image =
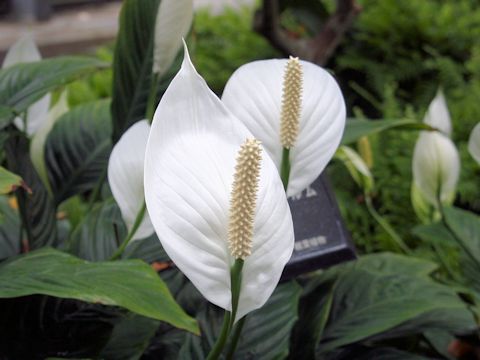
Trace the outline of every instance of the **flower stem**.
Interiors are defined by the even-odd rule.
[[[289,180],[290,170],[290,164],[289,155],[290,149],[284,147],[283,149],[280,173],[281,179],[284,186],[284,190],[287,191],[288,184]]]
[[[235,320],[238,307],[240,292],[241,288],[242,272],[244,260],[237,258],[235,262],[230,271],[231,279],[232,310],[230,322],[230,330],[232,329]]]
[[[146,205],[144,200],[142,207],[138,213],[134,223],[132,227],[128,233],[125,239],[110,259],[111,260],[115,260],[119,258],[123,253],[126,247],[133,237],[140,226],[141,223],[144,217],[146,209]]]
[[[226,311],[225,312],[222,327],[220,334],[215,344],[211,350],[207,358],[207,360],[217,360],[220,355],[226,342],[229,333],[230,327],[230,312]]]
[[[406,254],[410,254],[411,251],[401,238],[387,221],[377,212],[372,203],[370,195],[366,193],[365,196],[365,201],[367,209],[372,216],[387,233],[394,242],[395,246],[401,250]]]
[[[227,356],[226,354],[226,359],[229,360],[233,359],[233,356],[239,340],[246,318],[246,316],[245,316],[239,320],[235,327],[235,329],[232,336],[232,341],[228,349]]]

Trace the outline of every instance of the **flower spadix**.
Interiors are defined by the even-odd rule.
[[[3,61],[2,68],[6,68],[17,64],[35,62],[41,60],[41,56],[32,36],[30,33],[26,33],[16,41],[9,49]],[[49,93],[29,107],[26,113],[26,118],[17,117],[14,121],[15,125],[20,129],[26,132],[30,137],[43,125],[47,118],[51,97]]]
[[[132,229],[136,220],[144,205],[144,170],[145,150],[150,130],[150,126],[145,119],[134,124],[126,131],[115,145],[110,156],[108,166],[108,179],[112,193],[120,209],[124,221],[129,231]],[[151,235],[154,231],[147,211],[145,213],[143,219],[131,240],[146,238]]]
[[[185,49],[185,57],[181,68],[162,98],[155,113],[147,146],[145,165],[145,195],[147,207],[157,234],[165,250],[179,268],[209,301],[227,310],[231,310],[231,296],[230,269],[237,258],[244,258],[237,319],[264,304],[275,288],[285,265],[293,251],[293,226],[290,212],[281,181],[273,162],[251,134],[225,107],[195,70]]]
[[[243,122],[256,138],[260,140],[280,171],[283,149],[289,149],[289,157],[291,166],[287,192],[288,196],[294,195],[304,189],[318,177],[334,154],[340,142],[345,124],[346,111],[343,96],[336,82],[330,74],[317,65],[294,58],[257,61],[244,65],[235,71],[225,87],[222,100],[232,113]]]

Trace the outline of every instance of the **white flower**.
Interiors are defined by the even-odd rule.
[[[423,122],[439,130],[444,134],[450,138],[452,129],[451,120],[447,105],[446,100],[442,91],[438,90],[437,94],[430,104]]]
[[[136,219],[144,205],[144,167],[145,151],[148,137],[150,130],[150,126],[146,120],[142,120],[132,125],[122,136],[113,148],[108,165],[108,179],[112,193],[120,209],[123,218],[129,231],[131,231]],[[132,240],[145,238],[151,235],[154,231],[148,213],[146,212],[140,225],[133,236]]]
[[[230,251],[228,242],[230,205],[236,161],[241,145],[254,137],[225,107],[195,70],[185,49],[185,56],[181,69],[171,83],[161,100],[155,114],[147,146],[145,165],[145,196],[147,207],[157,234],[165,250],[179,268],[209,301],[227,310],[231,309],[230,269],[235,260]],[[292,254],[294,242],[292,219],[282,184],[274,164],[267,154],[262,150],[256,205],[253,222],[253,235],[250,252],[244,261],[237,319],[265,303],[277,285],[283,269]]]
[[[188,34],[193,18],[193,0],[162,0],[159,6],[156,19],[154,41],[154,49],[153,72],[162,75],[170,68],[182,44],[182,38]]]
[[[3,62],[2,68],[6,68],[16,64],[34,62],[41,60],[41,56],[30,33],[25,33],[16,43],[11,46],[6,55]],[[46,120],[50,102],[50,94],[47,94],[28,108],[26,114],[26,119],[18,117],[14,120],[15,125],[21,130],[25,131],[31,137],[43,124]],[[25,130],[25,120],[27,125]]]
[[[280,169],[284,144],[282,144],[281,135],[282,101],[291,107],[286,112],[296,112],[297,100],[293,101],[293,107],[288,99],[290,91],[294,95],[300,90],[300,112],[298,134],[289,154],[291,167],[287,191],[287,195],[291,196],[303,190],[318,177],[334,154],[340,142],[344,129],[346,113],[344,100],[338,85],[331,75],[320,67],[309,62],[292,59],[301,65],[301,71],[295,70],[300,75],[300,81],[289,91],[288,80],[284,84],[283,79],[298,78],[285,73],[287,64],[293,60],[275,59],[251,62],[237,69],[228,82],[223,93],[222,100],[227,107],[262,143],[278,168]]]
[[[476,124],[476,125],[473,129],[470,135],[468,144],[468,148],[469,152],[474,159],[475,159],[478,164],[480,164],[480,122]]]
[[[457,149],[451,140],[443,134],[435,132],[427,133],[423,132],[419,137],[415,146],[413,158],[413,176],[415,184],[429,203],[435,206],[437,205],[437,197],[439,197],[441,202],[448,202],[452,195],[455,191],[459,176],[460,170],[460,161]]]

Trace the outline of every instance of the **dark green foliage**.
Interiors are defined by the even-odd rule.
[[[119,22],[120,26],[115,49],[113,64],[113,86],[111,107],[113,126],[113,143],[117,141],[126,129],[136,122],[146,118],[147,102],[152,83],[153,45],[154,29],[158,5],[161,0],[126,0],[123,4]]]
[[[111,149],[111,136],[112,128],[109,107],[109,101],[101,100],[78,106],[60,117],[48,135],[45,144],[45,161],[49,180],[55,201],[57,205],[69,197],[92,189],[101,177],[105,177],[108,160]]]
[[[12,130],[9,140],[5,143],[5,150],[7,158],[7,162],[10,170],[21,176],[31,189],[31,193],[20,187],[15,193],[18,201],[19,211],[22,221],[23,229],[27,236],[26,250],[31,249],[35,249],[54,244],[56,237],[56,222],[55,205],[34,167],[30,159],[29,148],[29,141],[24,135]],[[20,239],[20,233],[18,235]]]

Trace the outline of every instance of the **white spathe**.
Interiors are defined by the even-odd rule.
[[[16,41],[9,49],[3,61],[2,68],[6,68],[17,64],[35,62],[41,60],[41,56],[32,36],[30,33],[26,33]],[[31,137],[43,124],[46,120],[51,98],[50,94],[47,94],[28,108],[26,114],[27,126],[25,130],[25,119],[19,117],[15,118],[14,123],[19,129],[24,131]]]
[[[443,133],[449,137],[451,137],[452,127],[451,122],[451,118],[448,109],[445,97],[442,90],[438,90],[437,94],[430,104],[423,122],[439,130]]]
[[[162,75],[170,68],[182,44],[182,38],[188,34],[193,18],[193,0],[162,0],[159,6],[156,19],[154,39],[153,72]]]
[[[108,179],[112,193],[120,209],[123,219],[126,224],[129,231],[131,230],[140,211],[144,204],[144,167],[145,153],[147,141],[150,130],[150,126],[145,119],[134,124],[126,131],[115,145],[110,156],[108,167]],[[154,230],[147,211],[145,212],[144,217],[132,240],[143,239],[153,234]]]
[[[438,196],[443,204],[451,201],[455,192],[460,172],[460,158],[457,150],[450,138],[439,132],[428,132],[422,131],[414,149],[412,169],[414,182],[417,187],[422,193],[423,197],[432,205],[438,207]]]
[[[192,282],[207,300],[226,310],[231,311],[230,268],[234,262],[228,248],[227,237],[230,201],[236,157],[241,144],[253,135],[226,108],[193,67],[185,47],[184,61],[180,70],[169,86],[156,110],[147,146],[145,165],[145,195],[147,207],[157,234],[165,250],[178,267]],[[245,259],[238,309],[237,319],[264,304],[275,289],[285,265],[291,256],[294,244],[293,225],[289,208],[280,178],[273,162],[263,149],[251,255]]]
[[[475,159],[478,164],[480,164],[480,122],[476,124],[476,125],[473,129],[470,135],[468,144],[468,148],[469,152],[474,159]]]
[[[287,196],[292,196],[303,190],[318,177],[334,154],[340,143],[345,124],[346,116],[345,103],[340,88],[332,76],[326,71],[317,65],[304,61],[300,61],[303,69],[303,81],[302,104],[299,135],[296,144],[290,149],[290,158],[291,168],[287,192]],[[280,139],[280,119],[282,103],[282,88],[285,66],[288,60],[284,59],[272,59],[252,62],[244,65],[237,69],[228,81],[221,99],[227,107],[237,118],[241,120],[254,136],[262,142],[278,169],[280,169],[283,148]]]

